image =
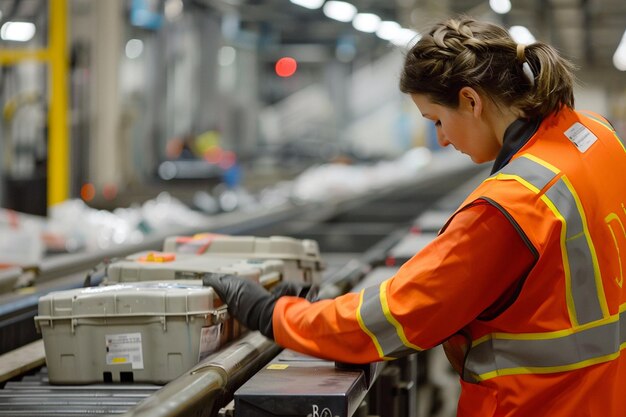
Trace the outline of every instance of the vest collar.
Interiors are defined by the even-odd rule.
[[[509,162],[513,155],[519,151],[537,131],[541,122],[541,118],[531,119],[529,120],[520,118],[516,120],[508,126],[504,133],[503,144],[502,148],[498,154],[492,167],[491,174],[493,174],[501,169]]]

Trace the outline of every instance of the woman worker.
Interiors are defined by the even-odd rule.
[[[396,274],[378,286],[328,300],[310,302],[303,298],[274,295],[243,279],[207,275],[205,281],[227,302],[230,312],[251,329],[257,329],[286,348],[323,358],[358,363],[392,359],[443,344],[451,363],[459,373],[462,385],[458,416],[551,416],[583,416],[626,417],[626,356],[620,353],[626,342],[626,295],[622,289],[626,272],[626,146],[606,119],[593,113],[574,110],[572,66],[545,43],[517,44],[505,29],[493,24],[465,18],[438,23],[408,51],[400,81],[401,91],[410,94],[423,116],[435,123],[440,146],[452,145],[478,163],[494,160],[492,174],[470,194],[431,243],[402,266]]]

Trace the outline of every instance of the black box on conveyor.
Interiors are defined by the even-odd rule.
[[[289,350],[285,350],[239,388],[234,395],[236,417],[302,416],[331,417],[347,417],[353,415],[365,397],[375,377],[379,364],[374,364],[350,368],[337,367],[334,362],[322,360],[299,354]]]

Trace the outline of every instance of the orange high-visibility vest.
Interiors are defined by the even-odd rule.
[[[626,268],[626,147],[603,118],[564,109],[542,121],[537,131],[504,167],[482,183],[462,205],[436,240],[403,266],[393,278],[359,292],[311,304],[302,299],[283,297],[277,302],[273,317],[275,340],[284,346],[314,355],[354,362],[390,359],[430,347],[446,339],[452,348],[457,340],[468,340],[468,346],[458,345],[459,349],[448,349],[453,365],[457,363],[462,375],[462,390],[459,406],[459,417],[595,416],[626,417],[626,358],[619,355],[626,344],[626,303],[622,290]],[[500,250],[498,259],[485,259],[489,245],[474,236],[491,236],[468,229],[464,222],[480,231],[481,225],[472,221],[478,204],[488,202],[503,214],[484,218],[503,228],[516,228],[522,238],[510,243],[513,248],[531,249],[536,261],[523,268],[523,275],[518,262],[514,274],[500,269],[515,264],[518,255],[512,253],[509,264],[501,262],[505,252]],[[520,283],[509,292],[511,277]],[[450,337],[463,326],[460,336]],[[481,290],[469,294],[479,283]],[[460,235],[459,230],[467,230],[467,236]],[[496,316],[488,319],[482,311]],[[497,304],[496,314],[490,309]]]
[[[523,282],[515,299],[505,311],[489,321],[474,320],[462,331],[471,341],[470,349],[455,349],[457,355],[451,361],[463,363],[461,397],[459,403],[459,416],[543,416],[560,417],[585,416],[626,417],[626,356],[621,353],[626,344],[626,298],[623,290],[626,267],[626,147],[611,126],[599,116],[565,109],[544,120],[537,131],[508,164],[483,182],[466,200],[458,211],[479,198],[489,201],[506,215],[538,254],[537,262]]]

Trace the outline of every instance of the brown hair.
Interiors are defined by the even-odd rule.
[[[563,106],[574,108],[573,88],[574,82],[573,65],[559,55],[555,49],[544,43],[538,42],[520,48],[505,29],[497,25],[468,18],[446,20],[436,25],[413,46],[406,56],[400,82],[400,90],[405,93],[425,94],[435,103],[453,108],[459,107],[458,94],[462,87],[469,86],[488,95],[498,104],[516,107],[523,111],[526,117],[544,117],[559,110]],[[523,67],[526,61],[535,78],[531,81],[524,73]]]

